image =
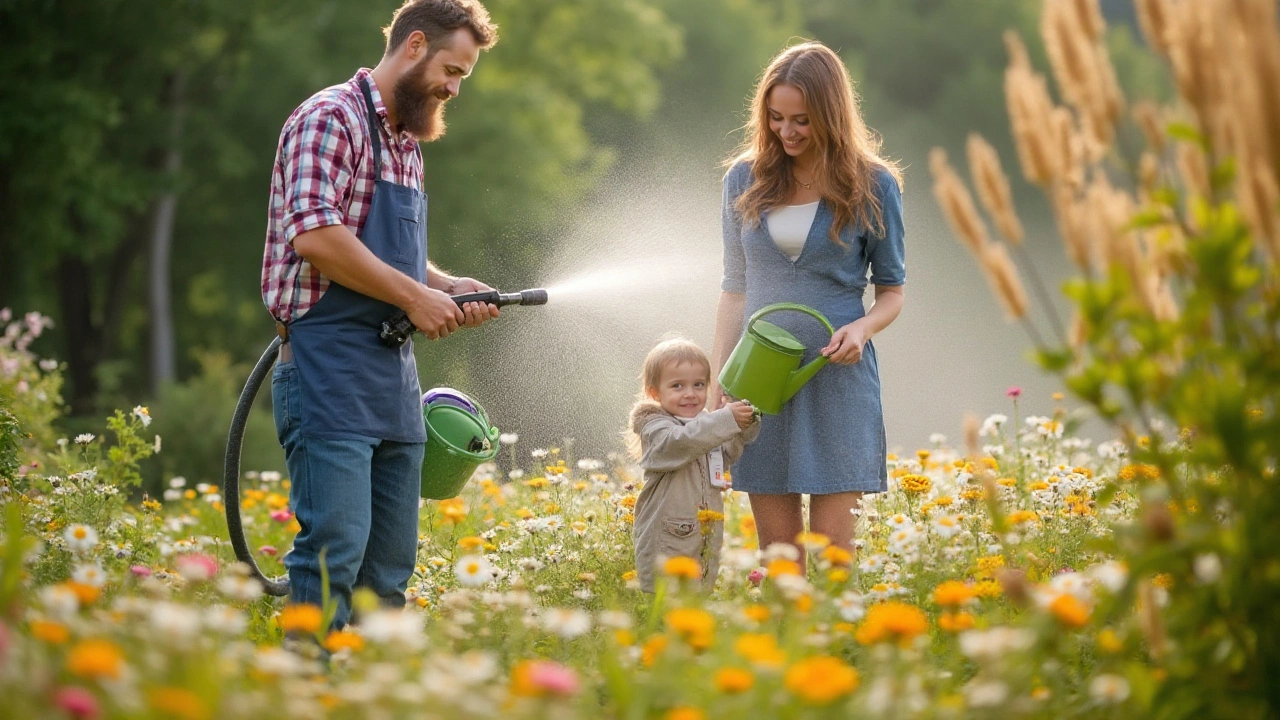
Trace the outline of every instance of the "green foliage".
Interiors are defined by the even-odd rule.
[[[248,364],[232,363],[228,352],[213,351],[199,353],[200,373],[189,380],[164,387],[155,406],[157,418],[153,429],[161,438],[162,454],[149,464],[144,473],[147,479],[145,486],[154,496],[160,495],[167,480],[175,476],[185,477],[191,484],[221,482],[228,430],[237,399],[250,370]],[[241,467],[246,470],[283,470],[283,455],[276,437],[270,402],[270,381],[268,377],[249,417],[241,457]]]

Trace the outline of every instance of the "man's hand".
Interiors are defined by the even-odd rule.
[[[740,429],[745,429],[751,424],[754,419],[754,409],[749,402],[742,401],[735,401],[727,405],[731,412]]]
[[[414,299],[403,308],[416,328],[431,340],[443,339],[456,330],[464,320],[464,315],[448,294],[418,283]]]
[[[463,305],[464,320],[462,323],[462,327],[476,327],[490,319],[497,318],[500,314],[500,310],[496,305],[476,302],[470,302]],[[493,290],[490,286],[471,278],[463,277],[456,280],[451,289],[451,294],[456,295]]]

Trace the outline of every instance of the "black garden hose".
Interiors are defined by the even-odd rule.
[[[229,535],[236,557],[251,568],[252,576],[261,583],[266,593],[275,596],[284,596],[289,593],[287,575],[273,579],[265,577],[256,562],[246,539],[242,522],[239,491],[240,465],[244,433],[253,403],[264,380],[269,376],[276,361],[281,339],[276,336],[268,346],[253,369],[240,396],[234,412],[227,440],[224,468],[223,498]]]

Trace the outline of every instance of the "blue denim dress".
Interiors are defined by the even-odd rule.
[[[901,192],[896,181],[887,170],[877,170],[876,182],[884,226],[883,236],[847,227],[839,235],[847,247],[840,247],[828,238],[834,215],[825,200],[821,201],[800,256],[793,262],[777,248],[762,217],[759,226],[745,221],[735,207],[737,200],[753,180],[750,165],[742,161],[731,168],[725,178],[723,211],[724,261],[723,291],[745,294],[744,320],[765,305],[782,302],[802,303],[820,312],[838,329],[864,315],[863,295],[868,283],[896,287],[905,283],[905,258]],[[748,445],[732,471],[734,490],[766,494],[825,494],[854,491],[881,492],[887,489],[886,445],[876,351],[869,340],[858,364],[825,366],[785,404],[778,415],[764,415],[758,440]],[[801,313],[782,312],[769,315],[769,321],[792,332],[808,349],[803,362],[808,362],[830,341],[827,332],[817,321]]]

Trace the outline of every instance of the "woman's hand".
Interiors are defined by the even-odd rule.
[[[726,406],[728,402],[728,397],[724,392],[722,387],[717,383],[713,383],[708,391],[707,402],[707,411],[714,411]]]
[[[833,362],[840,364],[852,364],[858,362],[861,358],[864,346],[870,336],[869,329],[861,318],[838,329],[833,335],[830,343],[820,351],[822,355],[826,356]]]

